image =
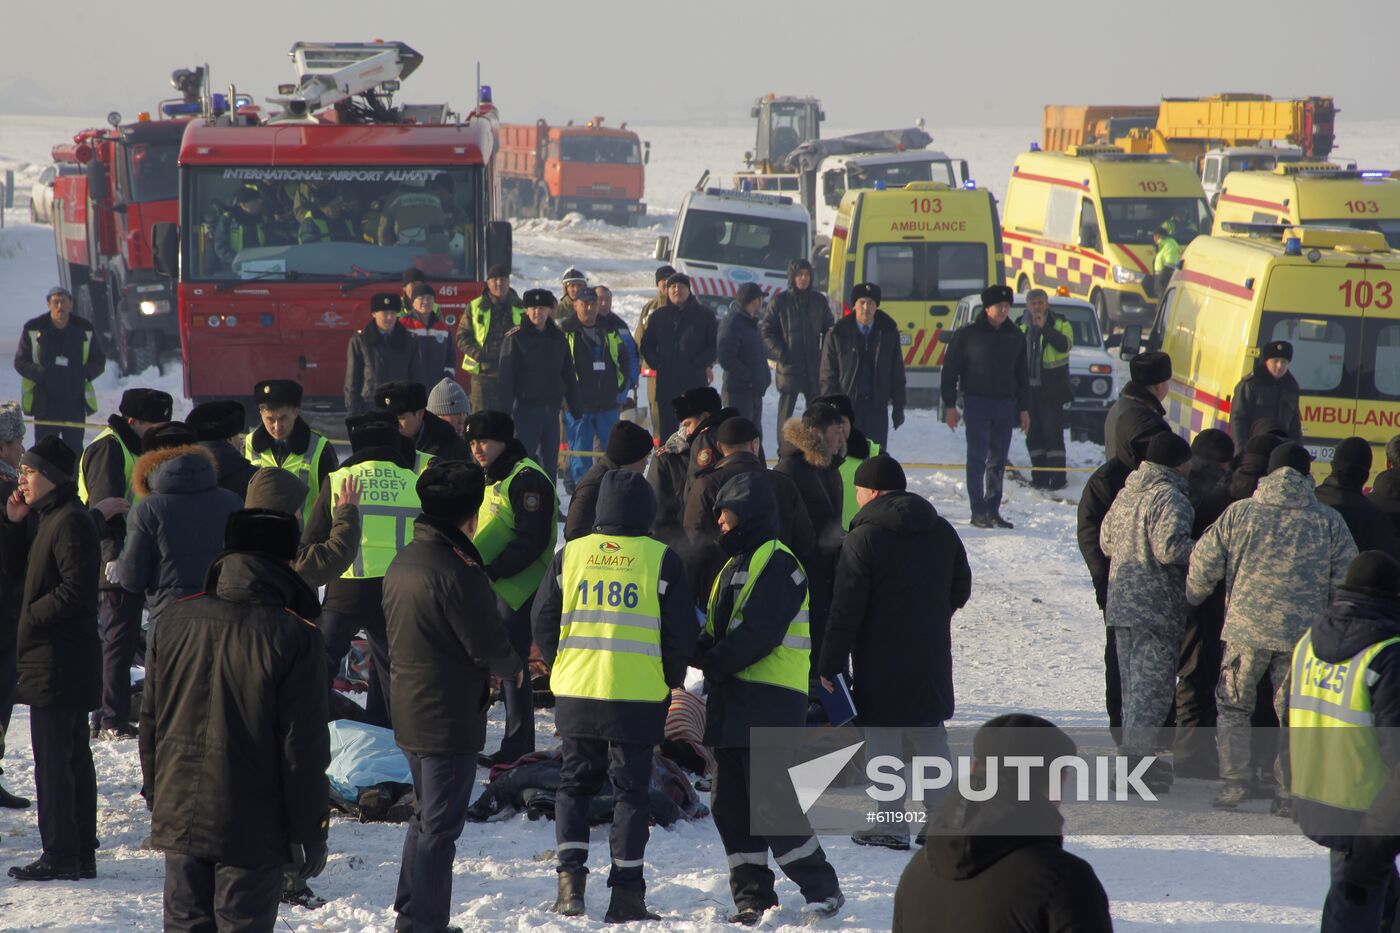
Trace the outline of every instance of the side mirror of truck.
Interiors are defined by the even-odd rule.
[[[970,173],[967,160],[959,160],[958,164],[961,175],[960,183],[965,185],[970,178]]]
[[[487,268],[497,265],[503,265],[508,268],[512,265],[513,237],[512,225],[508,222],[500,221],[488,222],[486,233],[486,261]]]
[[[1124,328],[1119,346],[1119,358],[1125,360],[1130,360],[1142,351],[1142,327],[1138,325],[1132,325]]]
[[[651,149],[651,144],[648,140],[643,143],[643,164],[649,164]]]
[[[91,197],[104,200],[107,192],[107,172],[105,163],[94,157],[85,167]]]
[[[670,245],[670,238],[666,236],[658,236],[655,245],[653,253],[653,259],[660,262],[665,262],[669,261]]]
[[[151,232],[151,240],[153,263],[156,273],[165,278],[173,279],[178,275],[179,253],[179,225],[170,221],[153,224]]]

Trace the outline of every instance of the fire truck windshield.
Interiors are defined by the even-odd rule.
[[[197,280],[353,280],[396,275],[415,265],[437,279],[477,279],[482,243],[481,166],[344,166],[246,167],[195,167],[188,169],[183,229],[186,277]]]
[[[178,165],[179,143],[178,138],[166,143],[133,143],[125,147],[127,158],[127,172],[129,179],[129,200],[136,202],[173,201],[178,197]]]

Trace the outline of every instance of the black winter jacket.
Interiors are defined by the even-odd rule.
[[[574,493],[571,498],[564,529],[564,540],[569,541],[592,533],[596,518],[597,501],[601,484],[605,475],[620,468],[605,455],[596,459],[593,464],[576,485]],[[655,490],[653,489],[652,498],[655,502]]]
[[[669,695],[658,702],[600,700],[556,695],[555,727],[561,736],[658,745],[663,740],[666,716],[670,703]],[[669,548],[662,559],[658,586],[661,660],[666,685],[672,689],[683,686],[688,665],[694,655],[700,630],[681,558]],[[603,483],[597,506],[596,533],[630,538],[647,537],[654,520],[656,505],[644,478],[637,474],[615,472]],[[532,633],[546,665],[553,669],[559,646],[563,600],[562,583],[565,561],[574,545],[567,545],[556,554],[536,596],[532,612]]]
[[[871,342],[871,357],[874,363],[873,396],[862,400],[860,364],[863,339],[853,314],[843,318],[830,328],[823,343],[820,372],[820,390],[822,395],[845,394],[856,404],[864,401],[880,407],[891,406],[894,411],[902,412],[906,404],[906,382],[903,358],[904,352],[900,342],[898,329],[891,317],[878,310],[872,325]]]
[[[199,442],[198,446],[208,451],[214,457],[217,485],[237,495],[241,502],[246,499],[247,489],[250,480],[258,468],[241,455],[241,451],[225,440]]]
[[[1105,418],[1104,429],[1106,458],[1116,458],[1128,462],[1129,447],[1135,438],[1144,436],[1149,426],[1156,425],[1163,429],[1170,429],[1165,418],[1165,409],[1153,393],[1137,382],[1130,380],[1124,386]],[[1119,431],[1120,421],[1125,425],[1125,430]]]
[[[1362,493],[1366,477],[1342,476],[1336,470],[1315,489],[1318,501],[1333,508],[1342,515],[1359,551],[1381,550],[1400,561],[1400,539],[1389,516]]]
[[[970,598],[972,579],[966,553],[959,536],[926,499],[909,492],[891,492],[874,499],[857,513],[841,549],[819,667],[820,675],[830,678],[846,671],[847,656],[853,659],[853,696],[863,726],[918,726],[942,723],[954,714],[951,636],[951,617]]]
[[[731,395],[748,398],[762,396],[773,380],[765,356],[765,345],[759,334],[759,321],[732,303],[718,327],[718,361],[723,370],[723,393],[727,404]]]
[[[783,642],[790,621],[801,608],[808,586],[800,563],[784,552],[775,552],[753,585],[741,625],[729,630],[734,601],[743,583],[733,583],[734,572],[748,567],[752,553],[778,535],[778,505],[771,492],[771,484],[752,474],[742,476],[723,502],[739,516],[740,527],[722,536],[721,547],[729,559],[720,573],[714,635],[702,633],[693,665],[705,673],[706,711],[704,744],[713,747],[751,747],[751,728],[802,726],[806,719],[807,693],[740,679],[735,675],[770,654]],[[702,598],[708,606],[708,589]]]
[[[1378,473],[1368,497],[1369,501],[1383,512],[1388,517],[1397,533],[1400,534],[1400,468],[1391,468]]]
[[[1108,898],[1090,864],[1063,849],[1063,821],[1053,804],[1044,800],[1019,802],[997,799],[983,804],[964,801],[955,797],[932,815],[940,828],[929,833],[927,844],[907,863],[896,890],[892,930],[897,933],[1110,933],[1112,929]]]
[[[372,319],[362,330],[352,335],[348,344],[344,394],[347,413],[351,415],[361,414],[375,407],[375,388],[391,381],[427,384],[416,340],[401,323],[397,322],[387,336],[382,334]]]
[[[725,560],[725,553],[721,545],[721,534],[714,511],[716,501],[725,484],[736,476],[747,473],[762,473],[765,477],[776,505],[777,538],[790,548],[800,561],[808,561],[815,546],[815,532],[800,493],[790,478],[768,469],[756,455],[743,451],[729,455],[695,477],[687,496],[683,524],[688,543],[682,551],[690,588],[701,606],[709,595],[711,584]]]
[[[570,411],[577,413],[575,372],[566,338],[553,319],[547,319],[543,331],[527,321],[507,333],[501,347],[499,378],[500,397],[512,403],[556,407],[566,402]]]
[[[763,347],[768,358],[777,364],[777,384],[780,391],[814,394],[820,377],[822,338],[835,322],[827,298],[814,288],[797,289],[794,282],[796,268],[789,268],[788,288],[773,295],[762,318],[761,329]]]
[[[125,472],[125,459],[121,448],[123,444],[136,458],[142,454],[142,440],[121,415],[113,414],[108,419],[109,426],[116,436],[104,437],[89,444],[82,453],[79,468],[85,480],[89,504],[94,504],[107,498],[127,498],[129,494]],[[127,516],[123,513],[106,521],[100,529],[103,565],[116,559],[120,553],[126,536]],[[118,585],[108,582],[104,576],[101,582],[101,589],[118,589]]]
[[[431,412],[425,412],[423,422],[414,440],[414,448],[437,459],[472,462],[470,447],[462,435],[453,428],[451,424]]]
[[[24,411],[40,418],[81,422],[97,410],[88,406],[85,386],[104,372],[106,361],[92,324],[82,317],[71,315],[68,324],[61,329],[54,326],[50,313],[46,312],[24,323],[14,358],[14,366],[19,375],[34,382],[32,405]],[[82,353],[84,338],[88,340],[88,356],[85,364]]]
[[[1193,456],[1191,473],[1188,478],[1188,497],[1193,509],[1193,522],[1192,537],[1197,540],[1220,516],[1233,500],[1229,492],[1230,471],[1228,465]]]
[[[473,755],[484,747],[486,712],[490,705],[490,677],[514,678],[523,663],[511,648],[479,552],[461,530],[426,515],[417,516],[413,541],[396,554],[384,576],[382,601],[388,636],[390,663],[390,696],[396,743],[406,751],[426,755]]]
[[[571,339],[573,343],[571,358],[575,382],[575,397],[578,413],[595,412],[613,412],[619,409],[618,396],[625,384],[628,361],[628,351],[625,341],[619,347],[617,364],[606,346],[610,327],[600,318],[596,319],[594,333],[602,345],[600,354],[594,342],[590,340],[576,315],[570,315],[559,326],[567,341]],[[619,381],[619,362],[623,376],[621,385]],[[595,368],[597,361],[604,365],[601,370]]]
[[[1325,617],[1312,627],[1313,649],[1319,660],[1332,664],[1344,662],[1376,642],[1400,636],[1400,600],[1367,590],[1343,586],[1338,588]],[[1400,645],[1393,645],[1381,651],[1368,667],[1374,678],[1367,677],[1381,756],[1390,769],[1400,768]],[[1333,808],[1301,797],[1294,797],[1295,819],[1304,833],[1317,842],[1334,849],[1348,850],[1362,824],[1362,814]],[[1400,824],[1390,828],[1389,835],[1400,834]]]
[[[814,546],[802,560],[808,573],[813,615],[824,615],[830,601],[836,563],[845,533],[842,522],[844,487],[840,469],[843,458],[829,451],[820,432],[803,424],[802,418],[792,418],[782,427],[783,439],[789,449],[772,470],[789,478],[798,492],[813,527]]]
[[[64,483],[31,507],[31,514],[39,516],[31,535],[31,521],[13,523],[0,511],[0,553],[10,585],[22,577],[23,584],[16,639],[18,677],[16,701],[34,706],[85,712],[96,708],[101,699],[101,646],[97,625],[98,591],[101,563],[98,530],[91,514],[78,502],[76,484]]]
[[[327,839],[329,749],[325,647],[311,620],[320,615],[314,592],[285,565],[258,554],[232,551],[220,554],[209,569],[204,594],[173,604],[150,632],[139,726],[139,748],[155,849],[241,866],[277,866],[288,862],[288,847]]]
[[[656,496],[658,508],[651,535],[675,549],[683,549],[687,538],[681,523],[685,502],[684,494],[690,463],[690,448],[681,431],[677,431],[657,452],[648,466],[646,476]]]
[[[154,621],[172,601],[201,592],[212,560],[223,550],[225,524],[229,515],[243,507],[239,496],[218,486],[213,453],[194,445],[162,449],[143,454],[133,471],[133,488],[142,498],[128,514],[128,531],[124,546],[112,572],[124,590],[134,593],[146,592],[149,617]]]
[[[718,323],[714,311],[703,305],[693,295],[681,306],[667,304],[653,311],[647,320],[640,349],[642,356],[656,372],[656,397],[661,404],[691,388],[707,385],[707,370],[716,363]]]
[[[21,564],[13,568],[6,565],[2,539],[0,539],[0,652],[15,651],[23,593],[25,566]],[[9,496],[17,490],[18,480],[0,472],[0,501],[8,501]],[[0,736],[0,746],[3,746],[3,736]],[[28,524],[32,520],[28,518],[24,524]]]
[[[955,402],[958,393],[995,399],[1014,399],[1018,411],[1029,411],[1029,389],[1026,354],[1026,338],[1020,328],[1007,320],[999,327],[992,326],[984,311],[972,321],[956,331],[946,351],[941,372],[941,397],[949,407]]]
[[[1230,402],[1230,433],[1240,448],[1249,438],[1252,425],[1259,420],[1272,419],[1282,426],[1292,440],[1301,442],[1302,438],[1299,402],[1300,388],[1292,372],[1287,373],[1280,379],[1275,379],[1268,371],[1262,361],[1257,361],[1253,370],[1237,384]]]
[[[356,614],[366,604],[380,604],[382,597],[382,577],[346,579],[337,577],[326,583],[322,610],[329,613]],[[329,543],[335,523],[330,504],[332,492],[331,484],[323,482],[309,515],[303,517],[303,532],[299,554],[308,552],[308,546]],[[411,446],[401,444],[392,448],[384,447],[365,448],[352,454],[341,467],[376,461],[393,463],[405,469],[414,470],[416,459]]]

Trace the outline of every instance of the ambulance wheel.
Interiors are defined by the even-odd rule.
[[[1106,340],[1112,333],[1112,324],[1110,320],[1106,298],[1101,290],[1094,290],[1090,296],[1090,300],[1094,307],[1096,316],[1099,324],[1101,334]]]
[[[1028,277],[1023,274],[1017,279],[1016,292],[1023,295],[1030,290],[1032,286]]]

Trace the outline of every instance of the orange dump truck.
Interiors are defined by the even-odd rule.
[[[596,117],[583,124],[552,126],[542,119],[533,124],[502,124],[496,167],[501,183],[503,213],[510,217],[538,217],[559,219],[572,212],[622,225],[637,225],[647,212],[642,199],[644,192],[644,167],[649,158],[650,143],[644,144],[624,123],[617,128],[603,126],[603,117]]]

